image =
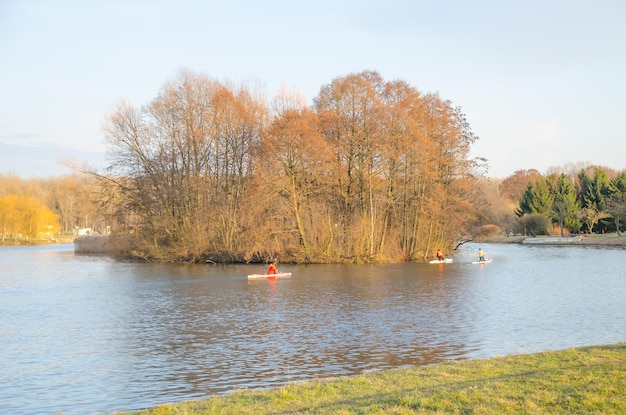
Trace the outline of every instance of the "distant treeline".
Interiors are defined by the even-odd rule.
[[[5,241],[9,240],[15,243],[19,241],[33,241],[39,239],[52,239],[58,231],[58,217],[51,211],[39,200],[35,198],[18,195],[8,195],[10,196],[0,197],[0,242],[4,243]]]
[[[199,73],[181,71],[176,78],[166,83],[151,102],[138,108],[122,102],[107,119],[105,127],[111,162],[105,170],[88,172],[98,181],[100,212],[107,214],[124,243],[121,249],[129,255],[147,260],[180,262],[217,261],[264,261],[274,257],[291,262],[340,262],[411,261],[431,257],[437,248],[447,249],[472,237],[480,203],[475,179],[485,172],[484,160],[468,158],[471,144],[477,140],[460,108],[434,94],[423,94],[403,81],[384,81],[378,73],[369,71],[340,77],[323,86],[309,107],[297,93],[282,92],[269,104],[260,92],[247,86],[234,87]]]
[[[0,174],[0,240],[15,243],[29,243],[39,241],[54,241],[59,234],[70,235],[76,234],[79,229],[90,228],[94,232],[106,230],[105,219],[99,215],[90,197],[94,192],[93,182],[87,177],[76,174],[61,177],[24,179],[12,174]]]
[[[568,233],[599,233],[614,232],[621,233],[626,217],[626,170],[620,173],[595,166],[582,169],[575,175],[553,173],[543,177],[537,170],[520,170],[501,183],[500,192],[519,203],[515,211],[518,219],[515,225],[517,232],[531,234],[547,234],[552,226],[556,226],[561,234]]]

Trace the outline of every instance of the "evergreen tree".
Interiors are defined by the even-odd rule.
[[[547,181],[543,179],[538,179],[535,184],[533,192],[533,202],[531,206],[532,213],[537,213],[549,217],[553,209],[553,206],[555,199],[551,192]]]
[[[620,226],[620,222],[626,221],[626,170],[619,175],[613,178],[610,182],[609,188],[610,194],[608,198],[606,198],[606,210],[613,218],[617,234],[621,236]]]
[[[546,180],[540,177],[536,181],[534,187],[530,182],[523,193],[518,206],[515,211],[516,215],[519,217],[529,214],[537,214],[549,217],[551,216],[553,201],[554,200],[547,183]]]
[[[578,197],[581,208],[588,208],[592,207],[593,199],[593,182],[591,178],[583,168],[578,175],[579,188]]]
[[[528,183],[523,193],[519,202],[519,206],[515,209],[515,213],[518,217],[522,217],[523,215],[532,213],[532,207],[534,195],[532,183]]]
[[[596,169],[594,176],[594,199],[597,212],[601,217],[598,223],[597,230],[601,232],[606,231],[610,223],[603,220],[602,219],[610,217],[606,210],[607,206],[606,201],[610,195],[610,181],[605,171],[601,169]]]
[[[606,224],[600,221],[610,216],[605,210],[605,200],[608,195],[609,182],[608,177],[604,171],[596,168],[593,178],[589,176],[586,170],[582,170],[578,175],[579,188],[578,195],[578,199],[580,207],[580,217],[582,225],[581,231],[591,233],[598,223],[598,228],[606,228]]]
[[[580,208],[575,189],[572,183],[567,180],[567,176],[565,174],[561,174],[557,180],[554,193],[554,201],[552,209],[553,219],[557,221],[561,232],[561,236],[565,235],[563,231],[565,227],[572,231],[578,232],[579,228],[579,224],[578,213]]]

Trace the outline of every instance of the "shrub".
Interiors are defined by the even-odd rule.
[[[518,219],[516,226],[516,232],[526,235],[548,235],[548,228],[550,224],[550,220],[546,216],[539,214],[526,214]]]

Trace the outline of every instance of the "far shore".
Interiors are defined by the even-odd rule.
[[[563,237],[554,235],[552,236],[523,236],[519,235],[513,236],[501,236],[485,238],[482,238],[476,242],[487,243],[524,243],[524,239],[540,238],[544,238],[548,240],[553,239],[556,245],[561,238],[576,238],[576,241],[571,244],[574,245],[597,246],[605,246],[626,247],[626,234],[618,235],[614,232],[609,234],[592,234],[568,235]]]
[[[608,234],[592,234],[570,235],[562,237],[557,235],[549,236],[525,236],[521,235],[509,236],[496,236],[477,239],[472,242],[500,244],[511,243],[523,244],[525,240],[542,239],[545,245],[564,245],[608,247],[621,247],[626,249],[626,233],[619,235],[616,233]],[[16,241],[9,239],[0,242],[0,247],[5,246],[18,246],[41,245],[63,244],[74,243],[76,253],[110,253],[114,251],[113,247],[108,244],[108,238],[102,235],[84,236],[78,236],[65,235],[46,240],[35,240],[31,241],[21,240]],[[567,239],[572,239],[571,243],[563,243],[563,241],[568,242]]]
[[[3,240],[0,240],[0,247],[5,246],[34,246],[43,245],[66,244],[73,243],[76,236],[70,235],[56,235],[52,238],[42,239],[36,239],[30,240],[21,238],[16,240],[12,238],[7,238]]]

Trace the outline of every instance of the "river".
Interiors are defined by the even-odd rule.
[[[0,248],[0,409],[7,414],[107,414],[227,393],[241,388],[264,389],[316,378],[357,374],[373,370],[437,363],[447,359],[480,358],[626,341],[626,249],[573,246],[529,246],[513,244],[466,244],[453,254],[453,264],[333,265],[279,265],[279,270],[292,272],[292,278],[248,281],[246,274],[265,272],[264,265],[181,265],[120,262],[106,256],[75,254],[72,245]],[[480,246],[493,263],[471,264]]]

